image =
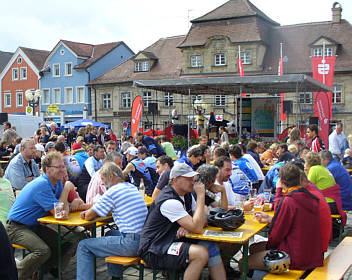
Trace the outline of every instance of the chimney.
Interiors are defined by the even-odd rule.
[[[332,9],[332,23],[340,23],[341,21],[342,7],[340,3],[336,2],[334,2]]]

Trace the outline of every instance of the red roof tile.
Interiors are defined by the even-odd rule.
[[[165,38],[160,39],[155,43],[144,50],[142,53],[149,52],[159,59],[149,72],[134,72],[134,60],[135,56],[126,61],[94,80],[88,83],[92,85],[99,84],[105,84],[126,82],[143,79],[160,79],[175,78],[179,77],[181,71],[182,57],[181,50],[177,48],[177,45],[184,40],[185,36],[177,36],[173,37]]]
[[[19,48],[27,55],[27,56],[36,67],[40,71],[43,67],[46,59],[50,52],[45,50],[40,50],[22,47]]]

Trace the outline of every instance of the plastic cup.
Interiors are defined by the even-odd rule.
[[[64,203],[62,202],[58,202],[54,203],[54,217],[57,219],[62,219],[64,216]]]

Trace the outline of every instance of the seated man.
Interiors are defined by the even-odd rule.
[[[101,198],[102,199],[90,209],[82,213],[81,217],[87,220],[91,220],[99,216],[105,217],[111,212],[115,222],[119,230],[112,230],[107,233],[105,237],[84,239],[79,243],[77,253],[77,280],[87,280],[94,279],[94,257],[98,257],[102,258],[114,255],[123,256],[136,256],[139,245],[140,235],[148,212],[143,198],[138,191],[136,187],[131,184],[124,181],[124,177],[121,169],[114,162],[105,162],[100,171],[102,180],[107,189]],[[108,273],[115,279],[119,279],[119,265],[108,264]]]
[[[106,188],[101,178],[100,170],[98,170],[93,176],[90,181],[88,186],[86,198],[86,202],[87,204],[91,204],[95,203],[100,200],[101,196],[106,192]],[[108,154],[104,160],[104,163],[109,162],[113,162],[122,169],[122,156],[119,152],[113,151]]]
[[[112,153],[110,152],[115,151],[116,151],[117,145],[115,141],[114,140],[110,140],[106,142],[105,141],[105,145],[104,143],[106,154]]]
[[[198,174],[187,164],[175,164],[170,173],[171,184],[163,189],[150,208],[148,216],[143,229],[138,253],[145,260],[147,264],[153,268],[172,269],[185,269],[184,279],[199,279],[201,273],[207,263],[212,279],[226,279],[225,270],[216,244],[209,242],[200,242],[196,245],[193,241],[182,239],[188,232],[201,233],[206,222],[205,215],[205,191],[203,183],[194,183],[194,176]],[[197,195],[196,203],[191,193],[194,189]]]
[[[61,154],[57,152],[52,152],[43,159],[43,175],[27,184],[23,189],[15,201],[9,213],[6,228],[11,242],[22,246],[28,249],[29,253],[17,266],[19,275],[19,279],[28,279],[41,265],[45,263],[45,271],[57,263],[57,232],[45,225],[39,223],[37,219],[47,216],[49,213],[54,214],[54,203],[60,201],[66,205],[69,192],[74,188],[74,185],[68,180],[63,187],[62,181],[66,168]],[[63,246],[63,264],[67,264],[75,247],[71,242]]]
[[[146,194],[150,196],[152,195],[154,188],[153,182],[149,171],[147,166],[142,159],[138,158],[138,149],[134,147],[129,147],[125,153],[128,163],[126,167],[123,171],[123,173],[125,177],[125,179],[130,179],[131,183],[138,187],[140,185],[141,179],[143,179],[145,186],[146,190]]]
[[[256,211],[255,216],[259,222],[271,223],[271,227],[268,242],[254,243],[250,249],[250,255],[248,261],[248,268],[251,270],[257,270],[266,271],[263,259],[270,249],[274,249],[286,252],[291,258],[290,270],[308,270],[323,265],[323,256],[322,241],[320,225],[319,199],[305,188],[301,186],[300,169],[293,164],[288,163],[281,167],[279,172],[280,180],[277,184],[277,192],[285,192],[278,204],[275,204],[275,214],[273,218],[266,214]]]
[[[40,176],[40,172],[38,167],[34,160],[35,155],[36,151],[35,144],[34,140],[27,138],[22,140],[21,145],[21,152],[12,159],[6,169],[4,177],[10,181],[12,186],[16,190],[22,190],[24,186],[30,182],[34,179]]]
[[[149,153],[154,156],[158,158],[159,157],[166,154],[162,147],[161,147],[157,141],[156,141],[151,137],[145,135],[141,132],[137,132],[135,138],[136,138],[138,142],[142,143],[148,150]]]
[[[89,183],[94,174],[101,168],[105,154],[104,147],[99,145],[95,145],[93,149],[93,155],[91,156],[85,161],[84,166],[82,172],[78,178],[76,183],[78,192],[80,197],[85,201],[86,197],[86,194]]]
[[[333,158],[332,154],[329,150],[325,150],[320,152],[320,156],[322,160],[322,165],[326,167],[331,173],[333,175],[336,182],[340,187],[340,193],[342,205],[342,210],[352,210],[352,180],[349,174],[346,169],[342,166],[340,162]]]
[[[201,161],[203,157],[203,153],[200,147],[197,145],[198,146],[193,146],[188,149],[186,155],[184,155],[177,160],[178,163],[185,163],[190,166],[193,170],[195,170],[195,166]]]
[[[169,156],[165,155],[158,158],[156,164],[156,170],[160,177],[154,190],[152,196],[153,200],[157,199],[156,198],[159,194],[161,190],[169,184],[169,180],[170,172],[174,164],[173,160]]]
[[[253,183],[254,183],[258,182],[258,178],[256,173],[251,163],[245,158],[243,156],[241,147],[238,145],[231,145],[229,151],[230,157],[232,162],[232,166],[238,166],[245,174],[251,181]]]

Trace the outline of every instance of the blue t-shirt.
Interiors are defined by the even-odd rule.
[[[46,174],[42,174],[42,175],[29,183],[23,188],[19,195],[16,199],[8,215],[8,219],[30,226],[39,225],[38,219],[47,216],[49,211],[54,208],[54,203],[57,202],[60,197],[63,190],[63,186],[60,180],[54,187]]]

